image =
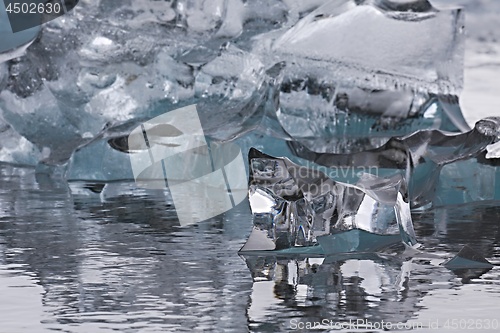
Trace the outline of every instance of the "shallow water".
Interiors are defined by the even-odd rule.
[[[414,215],[416,231],[427,253],[418,257],[405,255],[398,247],[381,254],[352,255],[347,257],[311,258],[239,257],[238,252],[250,232],[251,222],[246,201],[230,212],[201,224],[182,228],[178,224],[168,193],[134,190],[132,182],[108,184],[100,194],[84,188],[83,184],[72,184],[72,191],[64,184],[40,178],[36,182],[33,170],[2,165],[0,172],[0,332],[181,332],[201,331],[224,332],[267,332],[290,331],[328,320],[328,325],[314,327],[326,331],[337,330],[341,324],[363,320],[364,324],[347,331],[373,332],[377,322],[401,322],[418,327],[411,331],[426,332],[449,325],[451,331],[451,320],[457,319],[457,327],[472,328],[499,325],[500,270],[497,266],[486,272],[453,272],[439,265],[467,244],[479,251],[495,265],[500,264],[500,209],[497,202],[441,209]]]

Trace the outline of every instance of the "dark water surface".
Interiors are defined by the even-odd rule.
[[[232,211],[202,224],[180,228],[168,193],[138,190],[130,183],[111,183],[102,190],[98,185],[88,189],[82,184],[67,185],[41,178],[36,181],[33,170],[0,165],[0,332],[43,332],[50,331],[73,332],[272,332],[303,331],[312,325],[319,330],[337,331],[339,323],[365,321],[363,325],[343,331],[358,332],[375,332],[383,330],[368,326],[382,321],[395,323],[402,322],[416,332],[439,331],[500,331],[500,291],[499,270],[497,266],[488,271],[451,271],[440,265],[444,260],[453,256],[467,243],[496,265],[500,264],[500,208],[496,202],[440,209],[414,215],[416,231],[428,254],[409,256],[397,248],[382,254],[351,255],[347,257],[311,258],[241,257],[237,252],[250,233],[251,219],[245,202]]]

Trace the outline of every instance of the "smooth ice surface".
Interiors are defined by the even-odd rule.
[[[15,130],[37,146],[40,151],[45,148],[49,153],[40,160],[46,164],[65,164],[75,150],[103,137],[113,137],[128,134],[133,127],[145,120],[200,99],[207,99],[199,108],[212,116],[217,105],[226,111],[228,120],[250,102],[248,114],[253,112],[252,107],[257,107],[263,79],[263,71],[257,58],[226,42],[226,38],[237,36],[241,32],[228,27],[234,13],[226,1],[179,2],[175,4],[150,1],[101,2],[81,1],[73,11],[43,26],[43,32],[24,56],[2,64],[0,101],[1,115]],[[203,46],[199,64],[194,63],[188,53]],[[216,37],[216,32],[224,31],[224,38]],[[227,127],[238,133],[237,126]],[[209,130],[211,119],[206,119]],[[229,132],[225,138],[235,134]],[[205,45],[213,37],[212,42]]]
[[[338,83],[352,84],[361,88],[381,88],[384,83],[388,86],[403,86],[407,84],[416,90],[423,90],[433,93],[455,94],[461,89],[463,78],[462,74],[464,38],[463,15],[461,9],[449,10],[441,10],[434,8],[428,0],[401,1],[385,0],[368,0],[364,1],[336,0],[328,3],[314,11],[276,40],[273,46],[273,51],[285,53],[308,60],[317,60],[337,67],[339,71],[330,73],[338,77]],[[362,80],[373,75],[374,84]]]
[[[468,126],[462,116],[456,95],[460,92],[463,79],[464,28],[463,13],[458,9],[437,10],[427,1],[410,1],[403,4],[391,1],[339,1],[328,2],[305,17],[290,29],[272,39],[258,40],[256,49],[266,55],[267,62],[284,62],[282,81],[279,91],[280,108],[277,113],[278,119],[283,127],[294,139],[306,144],[314,151],[344,153],[380,147],[392,136],[405,135],[420,129],[439,129],[456,132],[468,130]]]
[[[387,247],[401,242],[401,235],[381,235],[358,229],[346,232],[318,237],[318,243],[322,249],[325,255],[329,255],[347,252],[374,252],[383,249]]]

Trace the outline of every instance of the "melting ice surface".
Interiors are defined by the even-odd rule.
[[[5,61],[0,64],[0,159],[5,162],[36,166],[39,174],[62,174],[66,180],[93,182],[92,189],[100,192],[107,182],[132,178],[127,137],[141,123],[166,112],[196,103],[203,130],[210,141],[233,141],[250,154],[249,173],[258,181],[249,194],[256,230],[267,237],[252,235],[246,249],[275,250],[321,246],[324,252],[339,232],[351,232],[354,238],[341,239],[352,252],[370,242],[359,242],[367,233],[383,237],[378,244],[390,244],[396,234],[406,245],[416,245],[410,210],[498,199],[498,118],[483,119],[471,130],[462,116],[458,96],[463,84],[464,14],[461,9],[440,9],[427,0],[344,0],[314,1],[307,5],[295,1],[247,2],[232,0],[164,3],[154,1],[106,2],[81,1],[71,13],[45,24],[35,40],[19,35],[9,37],[15,47],[1,51]],[[268,162],[257,162],[252,146],[270,158]],[[300,187],[305,184],[325,185],[318,192]],[[255,200],[271,202],[261,211]],[[267,175],[279,164],[282,174]],[[293,174],[292,170],[308,170],[305,176]],[[330,175],[332,170],[342,170],[342,176]],[[342,248],[330,247],[328,251],[343,252]]]

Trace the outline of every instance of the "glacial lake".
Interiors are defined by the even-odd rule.
[[[398,247],[377,254],[362,254],[322,258],[259,256],[241,256],[237,253],[251,232],[251,217],[246,200],[230,212],[197,225],[180,227],[167,192],[146,192],[133,190],[133,182],[112,183],[103,188],[81,183],[69,185],[35,175],[32,169],[1,165],[0,173],[0,332],[269,332],[306,331],[310,327],[318,331],[379,332],[390,323],[393,331],[429,332],[434,331],[498,331],[500,286],[500,208],[496,202],[442,208],[413,214],[417,236],[427,251],[425,256],[408,256]],[[443,259],[454,256],[466,243],[496,266],[488,271],[452,271],[442,266]]]

